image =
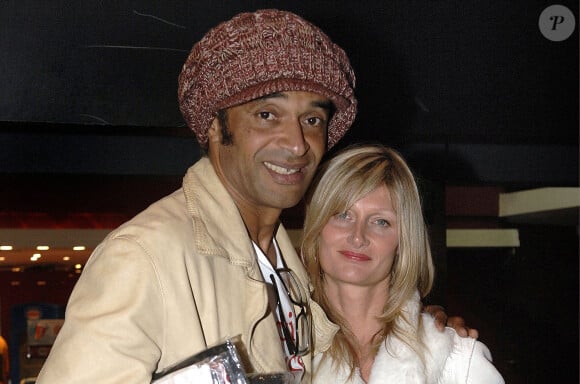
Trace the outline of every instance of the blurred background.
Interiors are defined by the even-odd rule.
[[[91,251],[108,232],[162,196],[180,187],[183,173],[201,155],[195,139],[180,117],[176,99],[177,77],[192,45],[211,27],[241,11],[275,7],[294,11],[319,26],[348,53],[356,72],[359,113],[353,128],[336,148],[360,141],[382,142],[398,149],[407,157],[419,179],[436,258],[437,282],[429,301],[444,306],[449,315],[462,315],[491,349],[495,364],[509,383],[578,383],[578,227],[579,191],[578,2],[515,1],[461,2],[443,0],[295,1],[245,1],[125,0],[92,2],[0,0],[0,334],[9,345],[12,384],[36,375],[63,318],[66,301]],[[302,210],[300,205],[283,213],[283,222],[300,237]]]

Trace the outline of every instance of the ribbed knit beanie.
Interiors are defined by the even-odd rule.
[[[307,91],[319,94],[330,99],[337,108],[328,126],[328,148],[332,147],[352,125],[356,114],[357,102],[354,95],[355,75],[345,52],[317,27],[291,12],[269,9],[248,13],[241,13],[211,29],[201,40],[194,45],[184,65],[178,81],[178,97],[180,110],[187,124],[194,132],[200,145],[205,148],[208,139],[207,132],[213,119],[219,110],[235,106],[276,92],[291,91]]]

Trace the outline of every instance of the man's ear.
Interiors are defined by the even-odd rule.
[[[220,143],[222,138],[221,137],[222,134],[220,125],[219,120],[216,116],[212,122],[209,128],[207,133],[209,142]]]

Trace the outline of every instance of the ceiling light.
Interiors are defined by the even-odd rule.
[[[69,261],[70,259],[70,257],[68,256],[64,256],[63,259],[63,261]]]
[[[76,264],[75,267],[75,269],[80,270],[82,267],[82,265],[80,264]]]
[[[50,249],[50,247],[45,245],[40,245],[35,248],[40,251],[45,251]]]
[[[34,253],[30,259],[32,261],[36,261],[41,258],[41,254],[39,253],[35,253],[35,255]]]
[[[75,251],[82,251],[86,250],[86,247],[84,246],[74,246],[73,249]]]
[[[0,247],[0,251],[9,251],[13,250],[13,247],[9,245],[1,245]]]

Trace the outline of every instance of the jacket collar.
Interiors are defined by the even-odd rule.
[[[253,247],[242,218],[236,205],[217,175],[208,157],[204,157],[189,168],[183,180],[183,188],[189,213],[192,217],[194,238],[196,249],[202,254],[209,256],[228,257],[231,263],[247,267],[257,265]],[[309,279],[306,272],[284,227],[280,223],[275,236],[287,267],[293,270],[307,288]]]
[[[339,326],[330,321],[322,308],[315,302],[311,300],[311,308],[314,324],[313,330],[314,334],[314,354],[316,355],[325,352],[330,347],[335,335],[339,331]]]
[[[453,342],[447,332],[441,332],[436,329],[434,320],[430,315],[421,313],[419,293],[416,293],[413,298],[406,303],[403,309],[408,314],[411,324],[405,322],[401,319],[396,320],[404,331],[422,334],[423,348],[426,348],[424,364],[413,350],[399,339],[391,335],[381,344],[372,367],[368,384],[399,383],[430,384],[437,383],[442,374],[447,359],[453,347]],[[337,366],[327,356],[319,353],[328,347],[318,346],[315,358],[316,382],[338,382],[352,384],[364,384],[358,369],[348,381],[349,369],[345,365]]]
[[[411,320],[412,324],[406,323],[400,317],[397,321],[404,331],[422,334],[422,340],[425,344],[425,365],[417,354],[406,344],[396,337],[389,336],[385,342],[381,345],[374,362],[369,380],[369,384],[389,382],[436,383],[441,374],[452,347],[452,341],[445,332],[441,332],[436,329],[433,318],[429,315],[420,313],[421,308],[419,295],[417,291],[413,298],[407,302],[403,310]]]
[[[193,219],[194,240],[196,248],[200,253],[209,256],[220,256],[229,258],[231,263],[248,267],[255,263],[255,258],[253,248],[243,221],[233,200],[219,179],[208,157],[203,157],[191,167],[188,170],[183,180],[183,189],[185,194],[188,210]]]

